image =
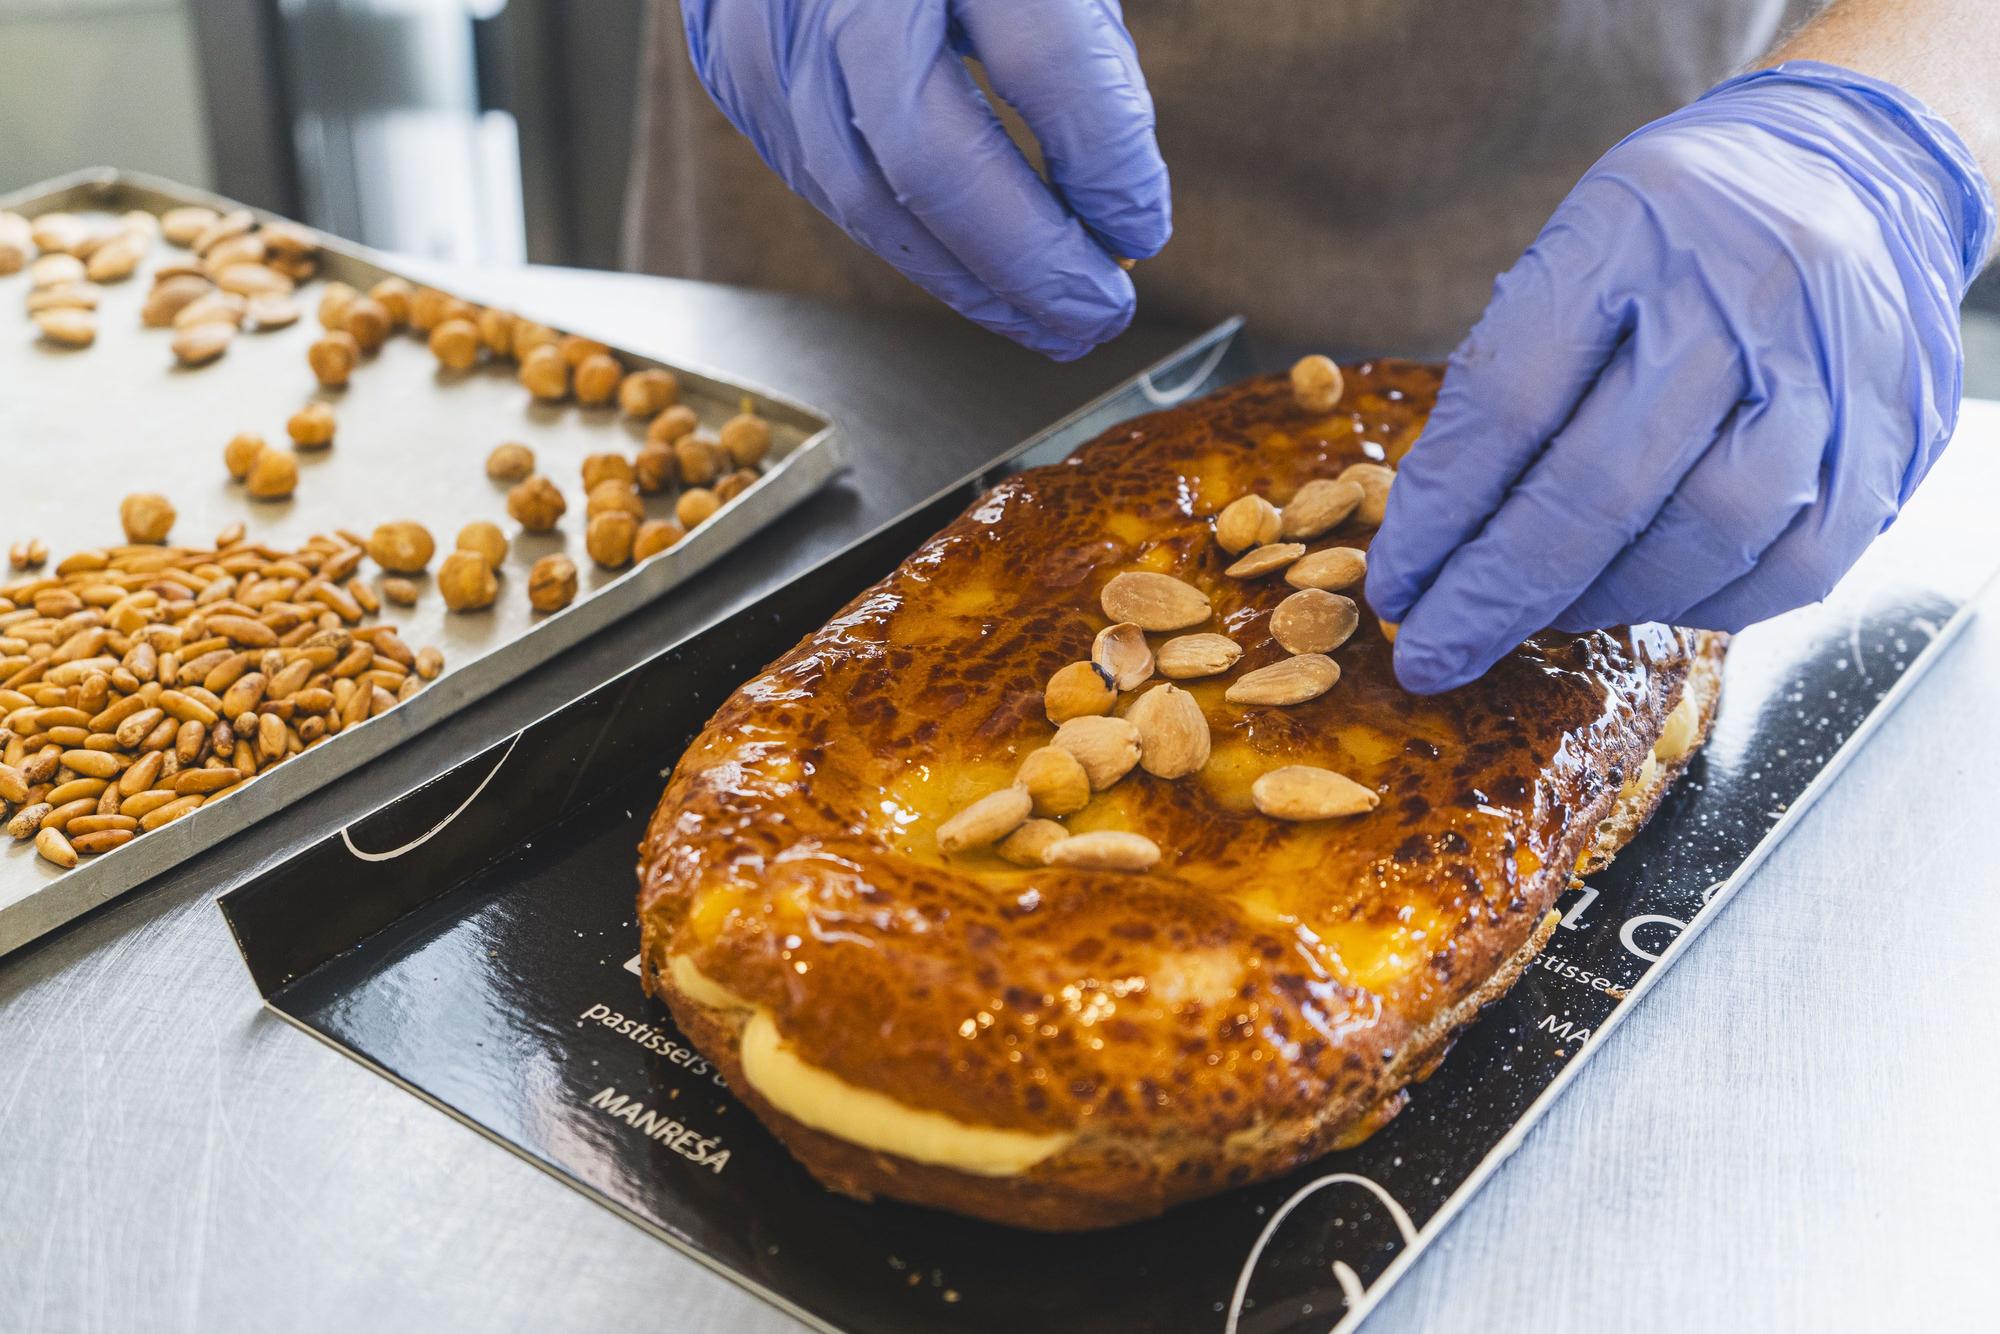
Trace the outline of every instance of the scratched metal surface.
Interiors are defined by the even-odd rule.
[[[494,607],[475,614],[450,614],[433,590],[412,608],[384,608],[412,646],[435,644],[447,655],[447,673],[413,699],[174,825],[65,873],[35,856],[29,844],[0,843],[0,954],[36,937],[283,808],[690,578],[759,534],[839,469],[837,429],[817,411],[771,391],[674,362],[686,401],[712,432],[751,397],[773,426],[773,450],[760,481],[666,554],[621,570],[600,569],[584,551],[581,460],[592,452],[634,450],[643,430],[614,410],[534,404],[507,367],[490,365],[462,375],[442,372],[419,339],[396,336],[339,391],[320,390],[306,364],[306,350],[322,331],[312,313],[329,279],[365,289],[391,273],[382,256],[325,237],[321,277],[298,293],[305,317],[285,330],[241,335],[221,361],[192,371],[174,367],[169,331],[142,329],[138,313],[156,266],[187,259],[187,252],[160,242],[133,278],[104,288],[97,341],[87,350],[57,349],[38,339],[19,306],[31,283],[27,272],[0,279],[0,460],[25,459],[34,481],[0,491],[0,547],[37,535],[51,546],[51,564],[73,551],[122,541],[116,504],[130,490],[164,492],[180,512],[172,539],[195,546],[239,520],[253,539],[290,546],[338,526],[366,532],[387,519],[412,518],[427,524],[443,552],[463,525],[477,517],[499,522],[513,540]],[[299,453],[299,488],[283,502],[250,502],[221,466],[223,442],[244,430],[284,445],[286,418],[309,400],[332,403],[339,423],[332,448]],[[62,209],[94,218],[137,207],[158,213],[183,202],[227,206],[228,201],[151,178],[86,173],[0,198],[0,205],[33,215]],[[505,514],[505,489],[483,476],[483,456],[503,439],[527,443],[570,503],[562,525],[552,534],[523,533]],[[533,561],[562,550],[579,568],[578,599],[555,616],[534,613],[523,593]],[[671,496],[650,500],[653,516],[671,514]]]
[[[1982,823],[1999,790],[1986,759],[2000,740],[1991,684],[2000,665],[2000,599],[1988,593],[1978,620],[1555,1107],[1543,1124],[1368,1322],[1369,1331],[1978,1328],[1986,1316],[2000,1148],[1986,1127],[2000,1090],[2000,1040],[1975,1018],[1993,974],[1988,906],[1997,884]],[[279,1310],[289,1328],[788,1330],[788,1319],[345,1059],[260,1012],[208,897],[212,887],[253,869],[291,834],[363,808],[365,773],[323,794],[317,811],[285,817],[0,967],[0,1329],[262,1330]],[[948,409],[1005,415],[1008,395],[978,396],[998,354],[937,324],[910,324],[902,353],[936,377],[927,396],[899,401],[880,383],[856,387],[875,416],[947,435]],[[771,301],[639,281],[541,275],[522,280],[636,326],[666,314],[725,320],[771,308]],[[2000,414],[1981,409],[1927,491],[1975,504],[2000,492]],[[464,722],[517,726],[594,677],[572,671],[494,699]],[[880,503],[887,471],[869,471],[800,521],[819,528]],[[739,325],[727,350],[760,379],[758,359],[801,349]],[[637,624],[582,649],[599,667],[644,643]],[[856,317],[821,311],[805,328],[871,337]],[[954,473],[949,463],[913,454],[906,467],[939,483]],[[447,724],[428,749],[442,761],[463,729]],[[718,611],[742,588],[687,592]]]

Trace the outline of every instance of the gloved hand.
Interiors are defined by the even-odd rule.
[[[1156,254],[1171,233],[1167,173],[1155,142],[1152,104],[1117,0],[683,0],[684,25],[695,70],[723,112],[788,184],[859,242],[976,323],[1064,361],[1123,331],[1134,313],[1134,288],[1113,256],[1140,259]],[[966,54],[982,61],[994,91],[1020,114],[1043,148],[1046,184],[1014,145],[961,61]]]
[[[1490,307],[1454,356],[1427,428],[1402,462],[1371,557],[1366,591],[1379,616],[1399,623],[1395,669],[1406,688],[1429,694],[1471,681],[1530,634],[1653,620],[1729,631],[1823,597],[1908,499],[1951,435],[1962,391],[1958,304],[1994,238],[1994,196],[1960,138],[1900,89],[1834,66],[1795,61],[1734,79],[1622,141],[1587,173],[1518,264],[1498,280]]]

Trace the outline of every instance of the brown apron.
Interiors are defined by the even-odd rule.
[[[1265,334],[1340,350],[1432,355],[1449,351],[1485,305],[1494,276],[1512,263],[1583,170],[1623,134],[1687,101],[1769,48],[1785,24],[1818,7],[1814,0],[1129,0],[1124,9],[1156,102],[1160,141],[1174,185],[1174,239],[1137,271],[1141,318],[1197,324],[1242,312]],[[694,76],[684,47],[678,4],[653,0],[639,146],[628,207],[628,263],[640,270],[878,303],[926,303],[931,299],[792,195],[713,106]]]

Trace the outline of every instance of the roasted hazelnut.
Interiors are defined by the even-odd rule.
[[[1088,660],[1068,664],[1053,674],[1045,687],[1045,711],[1050,721],[1059,725],[1073,718],[1109,714],[1119,695],[1102,668]]]
[[[414,521],[405,520],[385,523],[376,528],[367,542],[367,554],[386,571],[402,574],[420,573],[426,568],[435,551],[435,542],[428,530]]]
[[[673,546],[685,536],[685,530],[675,521],[655,518],[640,525],[634,539],[633,559],[642,561]]]
[[[674,485],[678,475],[678,464],[674,450],[669,446],[648,445],[638,454],[634,467],[636,483],[642,492],[657,493]]]
[[[438,290],[428,287],[419,287],[410,296],[408,322],[413,331],[427,335],[441,324],[454,317],[453,304],[455,299]]]
[[[490,453],[486,462],[486,475],[494,481],[515,482],[523,480],[533,472],[535,460],[534,452],[527,445],[516,443],[505,443],[498,446]]]
[[[375,302],[386,312],[393,327],[400,327],[409,322],[414,288],[406,280],[396,277],[389,277],[380,281],[369,290],[369,298]]]
[[[493,308],[485,308],[478,311],[474,319],[477,326],[482,344],[489,353],[498,358],[512,357],[512,340],[515,317],[508,312]]]
[[[478,363],[481,347],[478,328],[470,321],[456,318],[446,320],[434,327],[429,334],[428,345],[430,351],[445,369],[460,372],[470,370]]]
[[[635,472],[632,464],[623,454],[612,452],[600,452],[586,456],[582,465],[582,478],[587,491],[607,480],[617,480],[632,484],[635,480]]]
[[[561,336],[549,326],[514,316],[509,333],[511,355],[517,361],[524,361],[533,350],[544,345],[553,346],[558,344]],[[565,370],[569,363],[564,361]]]
[[[288,420],[287,432],[299,448],[324,448],[332,443],[336,429],[336,419],[331,407],[323,402],[312,402],[301,409]]]
[[[290,450],[265,447],[257,453],[245,478],[247,493],[253,498],[271,500],[286,498],[294,492],[298,479],[297,457]]]
[[[692,529],[714,514],[721,505],[713,492],[698,486],[683,492],[676,502],[676,518],[685,529]]]
[[[620,511],[629,513],[636,519],[643,519],[645,512],[643,502],[632,483],[613,478],[600,483],[591,489],[586,498],[586,517],[594,517],[603,512]]]
[[[361,295],[353,286],[341,281],[332,281],[325,285],[317,311],[317,318],[322,327],[330,332],[344,330],[346,314],[353,303]]]
[[[750,413],[743,413],[730,419],[720,430],[718,440],[720,447],[739,468],[755,467],[768,453],[772,443],[771,427],[765,419]]]
[[[574,367],[573,378],[575,396],[580,403],[589,407],[609,403],[616,394],[623,375],[623,368],[612,355],[600,352],[589,355]]]
[[[1328,356],[1314,354],[1299,360],[1290,370],[1290,382],[1295,401],[1305,411],[1319,414],[1330,413],[1336,408],[1344,392],[1344,378],[1338,365]]]
[[[566,502],[557,486],[544,476],[535,473],[510,490],[507,502],[508,513],[528,531],[545,532],[554,528],[566,510]]]
[[[573,370],[579,367],[593,356],[609,353],[610,349],[604,343],[576,334],[565,334],[558,337],[557,345],[563,356],[567,366]]]
[[[347,308],[342,327],[356,342],[361,352],[372,355],[382,347],[395,325],[382,304],[371,297],[360,297]]]
[[[247,433],[233,436],[225,446],[224,457],[225,465],[233,480],[242,481],[247,478],[257,457],[267,448],[266,443],[261,437]]]
[[[714,487],[718,500],[725,505],[759,481],[759,474],[750,469],[740,469],[722,478]]]
[[[552,345],[545,344],[533,348],[521,362],[517,380],[538,400],[555,401],[563,398],[569,393],[569,371],[559,350]]]
[[[681,437],[693,432],[699,425],[698,417],[692,409],[682,404],[676,404],[668,407],[655,418],[648,428],[646,442],[650,445],[671,445]]]
[[[671,372],[661,369],[649,368],[627,374],[619,386],[618,399],[621,410],[628,416],[650,418],[674,405],[678,397],[678,380]]]
[[[629,562],[632,558],[639,521],[626,510],[608,510],[592,516],[586,528],[586,549],[595,563],[608,568],[616,568]]]
[[[451,611],[460,612],[482,609],[490,606],[497,596],[498,582],[492,566],[481,552],[461,549],[449,553],[442,562],[436,577],[438,590]]]
[[[360,345],[352,335],[344,331],[335,331],[314,342],[309,350],[308,361],[320,384],[330,388],[345,387],[360,357]]]
[[[576,566],[566,555],[555,553],[537,560],[531,569],[529,579],[529,600],[535,611],[554,612],[568,605],[575,597],[578,587]]]
[[[462,528],[455,541],[455,549],[479,552],[494,567],[499,567],[505,559],[509,549],[508,539],[498,526],[488,521],[474,521]]]
[[[129,542],[137,544],[157,544],[165,541],[176,518],[176,511],[167,498],[156,493],[135,493],[124,498],[119,509],[121,523]]]
[[[1028,792],[1034,814],[1044,817],[1061,817],[1077,813],[1088,805],[1092,792],[1088,774],[1079,760],[1068,750],[1050,744],[1030,752],[1021,763],[1014,780]]]
[[[708,486],[721,473],[724,461],[720,451],[713,441],[703,436],[690,434],[679,438],[674,443],[680,477],[684,484],[694,486]]]
[[[671,444],[694,432],[702,422],[688,404],[675,404],[670,408],[652,420],[652,426],[646,427],[646,444]]]

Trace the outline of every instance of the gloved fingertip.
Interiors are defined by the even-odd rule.
[[[1467,670],[1468,664],[1454,655],[1441,652],[1409,634],[1406,627],[1396,641],[1393,659],[1397,679],[1403,687],[1413,693],[1427,695],[1442,693],[1465,683],[1479,673]]]
[[[1391,567],[1378,563],[1378,551],[1371,547],[1364,585],[1364,595],[1370,609],[1379,617],[1393,623],[1400,623],[1405,619],[1416,601],[1417,592],[1407,579],[1398,576]]]
[[[1613,625],[1625,623],[1628,618],[1621,615],[1602,597],[1588,591],[1550,623],[1550,627],[1565,634],[1579,634]]]
[[[1087,224],[1095,239],[1113,256],[1136,261],[1151,259],[1163,250],[1172,236],[1171,206],[1163,180],[1157,199],[1122,210],[1116,217],[1091,219]]]
[[[1041,352],[1052,361],[1059,363],[1068,363],[1079,359],[1095,349],[1098,344],[1063,341],[1036,346],[1034,350]]]
[[[1076,345],[1085,351],[1120,335],[1129,327],[1136,313],[1136,298],[1128,296],[1125,300],[1087,310],[1079,302],[1065,301],[1059,309],[1031,313],[1052,341]]]

